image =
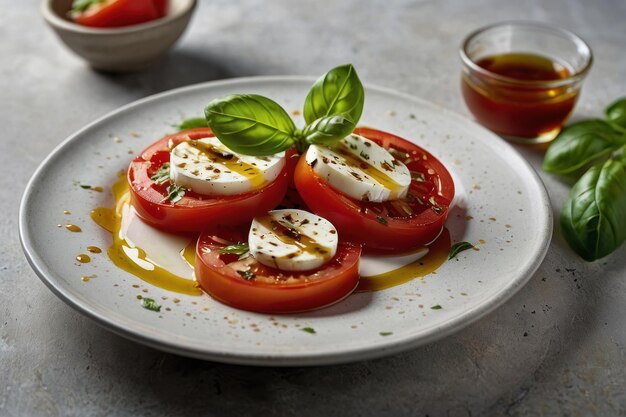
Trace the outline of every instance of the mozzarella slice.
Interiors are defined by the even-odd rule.
[[[362,136],[352,134],[331,147],[312,145],[308,148],[306,155],[306,161],[320,177],[324,179],[333,187],[352,198],[365,201],[380,202],[406,197],[411,180],[411,176],[409,170],[404,164],[397,160],[385,149],[374,142]]]
[[[276,179],[285,164],[284,153],[263,157],[257,157],[238,154],[231,151],[215,137],[181,142],[171,150],[170,159],[170,178],[176,184],[199,194],[208,195],[234,195],[244,193],[261,187],[266,183]]]
[[[302,210],[290,209],[274,210],[253,220],[249,234],[248,240],[250,252],[258,262],[270,267],[288,271],[305,271],[320,267],[335,256],[338,243],[338,233],[334,226],[327,220],[311,213]]]

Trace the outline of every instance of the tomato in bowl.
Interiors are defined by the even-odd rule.
[[[42,0],[41,12],[45,20],[67,47],[87,61],[90,66],[98,70],[112,72],[128,72],[142,70],[159,60],[185,31],[197,4],[197,0],[169,0],[165,9],[162,2],[155,7],[157,15],[166,12],[162,17],[152,20],[126,26],[108,27],[96,27],[81,25],[69,19],[68,14],[71,8],[71,1],[65,0]],[[153,17],[155,12],[150,12]]]

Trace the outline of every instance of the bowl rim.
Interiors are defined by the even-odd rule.
[[[197,0],[189,0],[179,12],[175,14],[167,14],[163,17],[150,21],[133,25],[111,28],[97,28],[80,25],[72,22],[61,17],[52,9],[52,5],[55,0],[42,0],[40,9],[44,18],[51,26],[71,32],[100,36],[117,35],[130,34],[144,31],[159,27],[184,18],[191,14],[197,5]]]
[[[518,20],[510,20],[496,23],[481,27],[467,35],[462,42],[459,52],[463,64],[473,72],[480,74],[502,84],[514,85],[520,87],[558,87],[571,84],[583,79],[589,71],[593,63],[594,58],[592,50],[588,43],[576,34],[568,30],[546,22],[542,22]],[[514,78],[501,75],[490,71],[476,64],[474,60],[468,56],[467,51],[470,43],[476,36],[489,31],[506,26],[531,28],[546,33],[563,36],[573,42],[578,48],[584,51],[586,59],[583,66],[565,78],[557,80],[521,80]]]

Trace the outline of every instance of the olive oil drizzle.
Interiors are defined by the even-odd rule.
[[[361,276],[360,280],[355,292],[379,291],[409,282],[414,279],[423,277],[437,270],[447,259],[451,245],[451,241],[449,232],[445,227],[440,236],[428,247],[429,251],[425,256],[413,262],[391,271],[373,276]]]
[[[151,262],[143,250],[130,244],[120,235],[122,210],[126,204],[130,204],[130,195],[125,175],[121,174],[119,180],[113,185],[112,189],[116,202],[116,208],[99,207],[90,212],[93,221],[112,234],[113,243],[107,250],[108,256],[117,267],[151,284],[164,289],[180,293],[198,296],[203,294],[196,281],[180,277]],[[396,286],[427,275],[438,269],[447,259],[451,243],[449,231],[445,228],[442,233],[428,248],[428,254],[418,260],[396,269],[379,275],[361,277],[355,292],[379,291]],[[290,224],[286,224],[267,215],[256,219],[267,228],[275,232],[278,238],[284,243],[297,246],[301,252],[324,255],[326,261],[330,259],[330,249],[320,244]],[[196,242],[194,238],[181,252],[181,257],[193,268],[195,263]],[[149,263],[151,269],[143,268],[140,263]]]
[[[125,175],[120,175],[120,179],[113,185],[112,189],[116,202],[116,208],[99,207],[91,211],[91,217],[94,222],[112,234],[113,244],[107,249],[107,253],[112,262],[119,268],[151,284],[164,289],[184,294],[199,296],[202,292],[195,281],[180,277],[153,263],[147,257],[145,251],[128,243],[120,233],[122,212],[126,204],[130,204],[130,196],[127,181]],[[148,265],[148,268],[144,268],[140,264]]]
[[[367,174],[369,176],[386,188],[390,189],[390,199],[396,199],[402,189],[402,187],[388,175],[367,161],[355,155],[342,141],[330,148],[334,151],[340,154],[346,161],[349,166],[353,167],[357,167]]]
[[[307,253],[317,255],[322,255],[325,262],[331,259],[331,249],[318,243],[318,242],[305,234],[295,226],[291,225],[286,225],[282,222],[273,218],[269,215],[264,215],[256,218],[256,220],[266,228],[274,232],[277,237],[281,242],[298,247],[299,253],[286,255],[290,257],[296,256],[302,253]]]
[[[188,264],[191,268],[195,268],[195,263],[196,247],[197,243],[195,238],[181,251],[181,256]]]
[[[243,161],[234,154],[214,146],[214,145],[202,142],[199,140],[192,140],[188,142],[189,146],[197,150],[200,154],[204,154],[207,158],[216,162],[222,165],[228,169],[248,179],[253,189],[259,188],[265,183],[265,179],[261,170],[257,167]]]

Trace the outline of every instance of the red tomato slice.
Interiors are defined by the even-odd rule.
[[[214,136],[210,128],[198,128],[184,131],[163,138],[154,143],[133,160],[128,170],[128,180],[130,187],[132,204],[141,219],[153,227],[166,231],[177,232],[201,231],[209,225],[221,224],[226,225],[235,225],[249,223],[256,215],[267,212],[280,203],[285,195],[289,183],[288,174],[291,166],[288,162],[275,180],[259,189],[247,193],[231,196],[204,196],[188,190],[182,198],[174,204],[163,200],[167,195],[167,183],[157,184],[151,178],[170,158],[170,149],[185,140],[191,140]],[[291,150],[286,155],[291,156]]]
[[[73,20],[77,23],[85,26],[96,27],[117,27],[133,25],[157,19],[163,16],[159,12],[153,0],[105,0],[91,6],[85,11],[72,15]]]
[[[204,291],[223,303],[239,309],[265,313],[288,313],[305,311],[324,307],[337,302],[349,295],[355,289],[359,278],[358,269],[361,250],[359,245],[340,243],[335,257],[322,267],[314,270],[301,272],[288,272],[265,266],[256,261],[251,255],[239,261],[238,255],[220,253],[220,249],[231,244],[247,241],[248,227],[227,228],[220,227],[199,236],[196,252],[195,271],[196,279]]]
[[[354,133],[364,136],[391,151],[395,158],[407,165],[413,177],[407,198],[381,203],[366,202],[353,199],[336,190],[316,174],[303,157],[299,160],[295,174],[295,184],[303,200],[314,213],[329,220],[338,229],[341,239],[362,244],[369,250],[402,252],[422,246],[434,240],[442,231],[454,193],[454,184],[451,176],[441,162],[428,152],[415,144],[394,135],[370,128],[357,128]]]

